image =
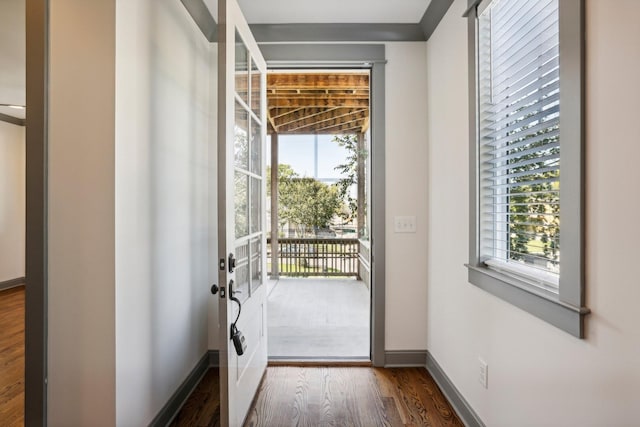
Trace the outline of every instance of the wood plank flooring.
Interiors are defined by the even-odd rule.
[[[4,427],[22,426],[24,422],[24,348],[25,344],[24,331],[25,305],[25,295],[24,286],[0,291],[0,424]]]
[[[464,426],[426,370],[422,368],[398,368],[390,369],[359,367],[311,367],[299,366],[281,367],[269,367],[245,423],[245,427],[310,426],[435,426]],[[218,391],[202,391],[198,386],[172,425],[177,426],[215,426],[219,415],[219,402],[206,402],[205,394],[214,399],[218,397]],[[217,384],[210,376],[217,376],[217,371],[211,369],[200,384],[206,384],[205,389]]]
[[[169,426],[174,427],[185,427],[198,426],[215,427],[219,426],[220,410],[219,379],[218,368],[212,368],[208,370],[179,413]]]

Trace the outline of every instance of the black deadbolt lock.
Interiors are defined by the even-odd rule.
[[[228,268],[230,273],[234,272],[236,265],[236,260],[233,254],[234,253],[230,253],[228,259]]]

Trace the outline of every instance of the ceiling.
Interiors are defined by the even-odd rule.
[[[249,24],[278,24],[301,23],[409,23],[414,24],[419,22],[424,14],[431,0],[305,0],[237,0]],[[217,22],[217,0],[204,0]]]
[[[307,72],[293,71],[291,72],[275,72],[267,74],[267,96],[269,133],[290,134],[330,134],[365,133],[369,125],[369,71],[345,72]]]
[[[267,74],[267,112],[269,133],[288,134],[326,134],[365,133],[369,125],[369,71],[331,73],[325,72],[286,72],[280,71]],[[237,0],[249,24],[352,23],[370,23],[417,24],[421,19],[432,0],[324,0],[320,2],[316,0]],[[216,21],[217,17],[217,0],[204,0]]]
[[[25,44],[25,0],[0,0],[0,104],[25,105],[26,97],[25,86],[26,76],[25,71],[26,67]],[[0,113],[19,118],[24,118],[24,111],[0,106]]]
[[[432,0],[321,0],[238,0],[249,24],[321,23],[418,23]],[[0,104],[25,105],[26,100],[25,85],[25,0],[0,0]],[[23,119],[26,111],[0,106],[0,113]],[[214,16],[217,21],[217,0],[204,0]]]

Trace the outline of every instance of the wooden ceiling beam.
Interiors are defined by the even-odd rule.
[[[330,122],[320,125],[315,128],[315,132],[321,133],[333,129],[357,129],[361,129],[363,124],[364,120],[363,118],[356,118],[348,119],[344,120],[338,120],[334,122]]]
[[[284,88],[304,89],[307,88],[330,89],[332,88],[341,89],[347,88],[354,89],[358,88],[369,89],[369,73],[347,73],[343,74],[329,73],[272,73],[267,75],[267,84],[269,88],[277,89]]]
[[[356,134],[361,133],[360,129],[362,128],[358,125],[354,126],[346,125],[342,127],[335,127],[330,129],[314,132],[304,130],[300,130],[286,133],[288,135],[298,135],[321,134],[328,135],[351,134]]]
[[[275,121],[270,114],[267,114],[267,119],[272,129],[277,132],[277,127],[275,123]]]
[[[322,109],[316,108],[304,108],[296,112],[276,120],[276,124],[277,128],[288,125],[292,123],[295,123],[308,118],[313,118],[330,111],[342,110],[343,111],[351,111],[351,109],[337,108]]]
[[[367,129],[368,130],[370,123],[370,117],[368,114],[364,121],[362,126],[361,133],[366,133]]]
[[[350,129],[352,128],[358,130],[362,128],[360,124],[361,120],[357,121],[350,121],[340,124],[336,124],[332,126],[326,127],[311,125],[308,127],[301,128],[286,132],[282,132],[285,134],[320,134],[335,133],[334,130],[339,133],[340,130],[346,128]]]
[[[361,110],[356,110],[336,112],[324,112],[314,117],[306,117],[299,121],[291,123],[287,125],[278,127],[279,131],[283,133],[300,130],[321,129],[327,126],[341,124],[354,121],[355,120],[364,120],[368,115],[368,109],[359,109]]]
[[[271,116],[275,119],[286,116],[299,111],[303,110],[305,108],[300,107],[294,108],[274,108],[270,107],[268,111]]]
[[[296,94],[300,93],[323,94],[347,94],[354,95],[352,94],[369,95],[369,90],[367,89],[338,88],[337,89],[333,88],[328,89],[320,88],[303,88],[299,89],[291,88],[269,88],[269,94]],[[242,92],[246,94],[246,91]]]
[[[369,100],[369,94],[327,94],[303,93],[297,94],[277,93],[275,94],[270,94],[268,97],[270,101],[278,99],[306,99],[310,98],[327,99],[364,99]]]
[[[321,97],[309,97],[305,98],[281,98],[269,100],[269,108],[275,108],[285,107],[289,108],[298,107],[314,107],[329,108],[336,107],[359,108],[365,108],[369,106],[369,99],[336,99]]]

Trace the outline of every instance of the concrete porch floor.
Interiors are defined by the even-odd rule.
[[[363,282],[351,279],[303,278],[280,278],[279,281],[269,281],[268,314],[268,354],[270,358],[291,359],[359,359],[370,360],[370,300],[369,291]]]

